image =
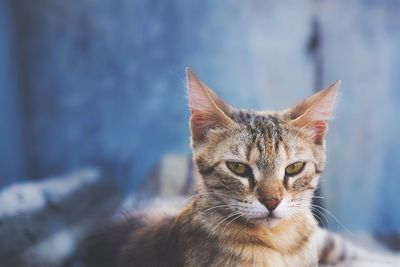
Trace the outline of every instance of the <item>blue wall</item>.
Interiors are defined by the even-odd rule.
[[[21,117],[20,102],[19,94],[17,84],[16,62],[15,40],[15,36],[12,13],[9,1],[1,1],[0,4],[0,133],[0,186],[10,183],[13,181],[26,177],[25,158],[25,148],[23,140],[23,129]]]
[[[397,17],[400,7],[396,1],[283,1],[217,1],[107,0],[37,1],[19,0],[0,3],[0,130],[1,183],[5,184],[23,177],[39,178],[94,163],[108,161],[128,168],[121,180],[135,188],[164,153],[189,153],[188,111],[185,97],[184,68],[190,66],[229,103],[242,107],[278,109],[285,108],[313,92],[318,84],[327,85],[338,79],[343,79],[342,97],[330,129],[328,166],[323,178],[323,189],[328,209],[350,229],[400,231],[400,214],[396,211],[399,200],[400,147],[398,122],[400,98],[398,87],[400,23]],[[331,226],[341,228],[331,217]]]

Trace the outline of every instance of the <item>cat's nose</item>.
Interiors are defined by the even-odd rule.
[[[281,201],[280,199],[276,198],[260,198],[259,201],[271,212],[278,206]]]

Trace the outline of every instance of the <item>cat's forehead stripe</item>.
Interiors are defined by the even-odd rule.
[[[283,141],[283,135],[281,125],[281,121],[278,117],[271,115],[262,115],[255,113],[251,111],[246,111],[240,110],[233,114],[234,120],[240,124],[245,124],[249,135],[251,135],[252,142],[254,145],[256,138],[264,137],[264,145],[273,145],[276,149],[279,144],[278,141]],[[264,154],[262,149],[259,147],[260,153]],[[256,142],[257,146],[261,146],[260,142]]]

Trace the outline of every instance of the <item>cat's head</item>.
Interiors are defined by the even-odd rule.
[[[190,124],[191,132],[191,142],[196,166],[202,178],[203,196],[209,200],[210,208],[217,212],[233,214],[254,223],[273,227],[282,220],[289,219],[309,211],[310,204],[325,162],[325,138],[334,103],[339,82],[309,97],[291,108],[281,111],[255,111],[234,108],[226,104],[188,69],[187,74],[189,101],[191,112]]]

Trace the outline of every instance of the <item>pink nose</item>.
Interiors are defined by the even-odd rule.
[[[274,198],[262,198],[258,200],[271,212],[278,206],[281,201],[280,199]]]

